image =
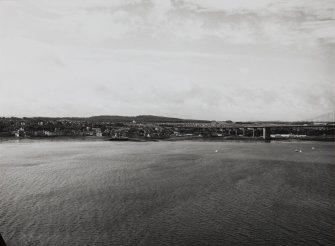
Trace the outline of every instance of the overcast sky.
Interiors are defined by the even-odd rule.
[[[186,118],[225,120],[301,120],[334,110],[335,106],[335,0],[135,0],[0,0],[0,116],[80,116],[103,115],[131,115],[148,114]]]

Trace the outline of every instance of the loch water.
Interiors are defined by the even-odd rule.
[[[97,141],[39,141],[6,141],[0,143],[0,232],[9,246],[43,245],[335,245],[335,144],[331,142],[194,142],[190,141],[172,142],[119,142]]]

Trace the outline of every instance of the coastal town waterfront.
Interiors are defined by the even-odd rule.
[[[230,120],[222,121],[191,120],[148,115],[143,115],[134,117],[126,116],[96,116],[84,118],[54,118],[40,117],[26,118],[7,117],[0,118],[0,140],[11,138],[50,138],[69,137],[73,138],[94,137],[109,138],[110,140],[121,141],[128,140],[139,141],[191,139],[197,139],[201,138],[210,139],[214,138],[219,139],[263,139],[267,140],[272,139],[293,139],[314,140],[335,141],[335,125],[334,120],[317,122],[313,121],[283,122],[279,121],[265,122],[258,121],[254,122],[234,122]]]
[[[148,142],[68,141],[30,140],[0,142],[0,222],[2,235],[8,245],[278,245],[334,245],[335,208],[334,203],[335,144],[331,142],[239,142],[234,141],[218,142],[197,142],[193,141],[171,142]]]

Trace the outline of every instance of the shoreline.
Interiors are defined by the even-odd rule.
[[[0,137],[0,142],[15,141],[23,141],[27,140],[38,141],[98,141],[125,142],[169,142],[186,141],[209,142],[215,141],[216,142],[234,141],[251,142],[261,142],[284,141],[307,141],[330,142],[335,142],[335,137],[316,137],[292,138],[271,138],[266,140],[261,137],[208,137],[189,136],[185,137],[156,138],[129,138],[126,140],[114,140],[108,136],[99,137],[93,136],[53,136],[51,137],[24,137],[20,138],[14,137]]]

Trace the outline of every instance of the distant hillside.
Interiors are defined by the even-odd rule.
[[[195,122],[208,122],[210,121],[198,120],[182,119],[176,118],[159,116],[149,115],[129,116],[119,116],[111,115],[113,116],[104,115],[102,116],[94,116],[87,118],[88,121],[97,122],[102,121],[123,122],[130,122],[135,121],[139,123],[176,123]]]
[[[197,122],[200,123],[209,123],[210,121],[203,120],[187,119],[183,119],[171,117],[158,116],[150,115],[128,116],[110,115],[100,115],[102,116],[82,117],[26,117],[20,118],[12,117],[12,119],[17,119],[17,120],[21,119],[25,120],[26,119],[31,119],[37,121],[47,121],[64,120],[77,121],[100,122],[130,122],[135,121],[138,123],[188,123],[186,122],[193,123]]]

